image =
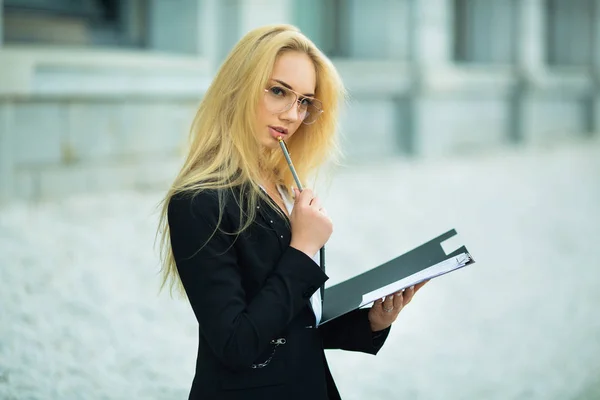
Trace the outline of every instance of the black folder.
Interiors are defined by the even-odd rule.
[[[371,303],[377,299],[432,278],[443,275],[475,262],[464,245],[447,254],[442,244],[457,235],[456,230],[452,229],[412,250],[368,271],[325,289],[323,300],[323,311],[320,324],[326,323],[351,311]]]

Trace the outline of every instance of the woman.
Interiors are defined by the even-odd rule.
[[[279,137],[288,145],[300,179],[309,178],[335,149],[337,106],[344,92],[341,81],[333,65],[313,44],[294,27],[285,24],[256,29],[240,40],[223,64],[203,99],[191,128],[191,145],[185,163],[165,199],[161,221],[165,283],[183,288],[199,323],[199,343],[195,375],[189,399],[341,399],[325,360],[324,349],[341,349],[376,354],[383,344],[398,313],[411,299],[417,287],[376,302],[372,308],[358,310],[318,327],[321,315],[320,289],[328,278],[315,260],[332,232],[332,223],[312,189],[290,191],[293,180],[279,146]]]

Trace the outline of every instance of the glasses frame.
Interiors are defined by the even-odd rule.
[[[271,89],[276,86],[288,91],[295,95],[295,100],[291,102],[281,111],[273,112],[273,114],[280,114],[288,111],[291,109],[292,105],[296,104],[297,110],[301,104],[299,100],[301,99],[308,99],[315,100],[322,104],[320,100],[313,97],[306,96],[299,93],[280,84],[273,84],[268,88],[264,89],[264,93],[268,94]],[[317,111],[316,118],[311,122],[306,123],[306,117],[302,119],[302,123],[306,125],[311,125],[315,123],[323,113],[325,109],[319,109],[313,105],[313,106]]]

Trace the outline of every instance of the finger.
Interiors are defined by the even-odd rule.
[[[389,310],[394,308],[394,297],[396,297],[392,294],[393,295],[386,296],[385,301],[384,300],[382,307],[383,309],[386,313],[389,312],[384,310]]]
[[[415,286],[415,293],[427,283],[429,282],[429,280],[425,280],[427,281],[424,281],[416,285]]]
[[[412,299],[414,295],[415,291],[415,287],[414,285],[410,287],[405,289],[404,292],[404,305],[409,304]]]
[[[309,206],[312,199],[315,197],[313,191],[310,189],[305,189],[296,196],[297,199],[296,204],[302,206]]]
[[[395,310],[396,308],[399,312],[402,309],[405,303],[404,302],[404,296],[403,291],[398,291],[400,292],[396,292],[393,296],[394,298],[393,300]]]
[[[310,206],[318,210],[322,208],[321,206],[321,202],[319,198],[318,197],[314,197],[310,202]]]
[[[371,308],[375,310],[377,312],[381,313],[382,311],[383,304],[384,298],[380,298],[375,301],[374,302],[372,307]]]

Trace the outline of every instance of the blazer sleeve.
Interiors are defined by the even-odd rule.
[[[238,227],[233,227],[225,211],[219,224],[222,229],[215,231],[219,217],[219,205],[216,191],[206,191],[193,196],[174,196],[169,203],[168,219],[172,249],[178,272],[198,322],[200,331],[217,358],[230,369],[247,369],[268,346],[271,340],[283,331],[294,317],[306,304],[307,300],[328,278],[309,256],[291,246],[286,250],[258,293],[251,300],[247,301],[234,244],[235,236],[226,232],[234,232]]]
[[[368,319],[368,315],[369,309],[357,309],[331,321],[319,327],[322,336],[324,349],[339,349],[366,353],[376,355],[385,342],[389,334],[391,327],[378,332],[372,332]]]

